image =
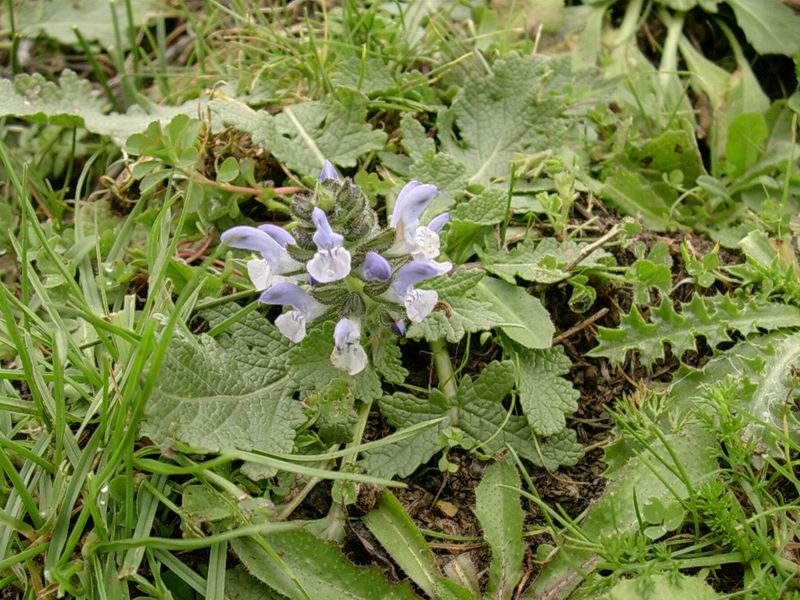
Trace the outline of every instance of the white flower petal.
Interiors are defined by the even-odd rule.
[[[367,355],[363,347],[358,342],[345,344],[343,347],[336,346],[331,355],[331,362],[336,368],[346,372],[351,375],[355,375],[365,369],[368,361]]]
[[[416,259],[421,260],[426,260],[436,258],[440,253],[440,239],[438,234],[426,226],[418,226],[414,232],[412,256]]]
[[[291,310],[276,317],[275,324],[283,335],[293,342],[297,343],[304,339],[306,335],[306,320],[304,315],[298,310]]]
[[[434,290],[420,290],[412,288],[407,293],[404,299],[404,304],[409,320],[413,322],[420,322],[426,318],[433,310],[438,300],[438,293]]]
[[[315,253],[314,257],[307,263],[307,271],[315,280],[321,283],[327,283],[343,279],[350,273],[351,267],[351,255],[349,251],[342,247],[335,247],[329,250],[321,250]]]
[[[250,259],[246,264],[248,275],[256,290],[261,291],[266,290],[274,282],[272,272],[268,261],[264,259]]]

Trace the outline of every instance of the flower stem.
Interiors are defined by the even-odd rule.
[[[434,366],[442,391],[448,399],[455,399],[457,395],[457,389],[454,371],[446,343],[444,339],[438,339],[429,343],[433,354]]]

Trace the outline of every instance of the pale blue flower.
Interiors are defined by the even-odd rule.
[[[330,180],[339,181],[339,177],[337,172],[331,161],[325,160],[319,176],[319,181],[323,181]]]
[[[439,192],[438,188],[430,184],[422,184],[412,180],[400,191],[390,218],[390,225],[396,232],[395,243],[390,251],[395,255],[411,254],[414,259],[421,260],[426,260],[438,257],[440,253],[440,239],[438,233],[450,217],[447,213],[438,216],[427,226],[420,225],[419,221],[420,217]]]
[[[294,243],[294,239],[291,235],[274,225],[263,225],[258,228],[247,226],[237,226],[222,232],[221,241],[237,249],[245,249],[260,253],[261,257],[252,259],[247,262],[247,268],[248,274],[255,288],[260,291],[267,289],[272,285],[286,281],[290,278],[280,276],[302,268],[302,264],[291,258],[285,248],[290,243]]]
[[[386,281],[391,279],[392,273],[391,265],[385,258],[376,252],[371,251],[366,254],[363,262],[360,268],[360,273],[362,278],[367,281]]]
[[[306,324],[324,313],[328,308],[317,301],[306,291],[294,284],[288,283],[279,283],[262,293],[259,299],[262,303],[273,305],[289,305],[293,309],[285,312],[275,319],[275,324],[284,336],[296,343],[302,340],[306,334]]]
[[[366,353],[360,342],[361,336],[360,323],[357,319],[343,318],[335,325],[334,338],[335,345],[331,355],[331,362],[335,367],[352,375],[356,374],[364,370],[368,361]]]
[[[344,279],[351,271],[351,253],[342,245],[344,237],[332,230],[325,214],[320,208],[316,207],[312,212],[312,220],[316,226],[316,230],[313,236],[313,240],[318,250],[306,266],[308,273],[317,281],[321,283],[327,283]]]
[[[438,293],[434,290],[419,290],[415,288],[416,284],[422,281],[447,272],[453,266],[449,263],[440,263],[433,261],[413,260],[399,269],[387,293],[388,299],[404,306],[408,317],[412,322],[420,322],[432,312],[438,300]]]

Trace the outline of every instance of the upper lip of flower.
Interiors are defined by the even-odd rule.
[[[287,273],[300,268],[301,264],[291,258],[285,248],[285,244],[277,241],[274,231],[268,232],[262,229],[248,226],[237,226],[227,230],[221,234],[221,241],[235,248],[252,250],[260,253],[268,263],[275,274]],[[295,239],[289,234],[284,232],[288,238]],[[288,240],[283,235],[282,240]]]

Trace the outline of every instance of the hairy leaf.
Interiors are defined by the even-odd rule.
[[[374,130],[366,121],[366,98],[358,92],[342,88],[335,97],[329,96],[325,100],[306,102],[285,107],[283,111],[274,116],[266,111],[254,111],[243,104],[228,99],[212,101],[211,109],[219,115],[223,122],[251,134],[253,141],[264,145],[275,157],[289,168],[303,175],[317,176],[326,159],[341,167],[353,167],[360,156],[383,147],[386,137],[382,131]]]
[[[676,598],[685,598],[693,600],[713,600],[720,597],[703,579],[697,576],[688,576],[680,574],[670,573],[666,575],[642,575],[622,581],[613,587],[601,600],[672,600]]]
[[[514,590],[523,573],[523,565],[524,545],[522,540],[523,518],[519,492],[514,489],[520,487],[520,480],[516,470],[510,462],[504,461],[489,466],[475,491],[476,503],[475,512],[481,524],[484,536],[490,546],[492,554],[486,597],[499,600],[509,600],[513,595]]]
[[[305,530],[295,530],[264,535],[267,544],[279,559],[280,563],[257,542],[249,538],[240,538],[231,541],[231,546],[250,573],[283,595],[292,599],[303,600],[310,598],[341,598],[370,600],[377,598],[417,600],[408,583],[397,586],[390,584],[376,568],[355,567],[334,545],[324,542]]]
[[[371,532],[400,567],[424,592],[433,597],[437,586],[437,580],[441,575],[436,565],[433,554],[424,537],[404,510],[397,498],[388,490],[384,490],[376,507],[364,516],[363,520]]]
[[[560,116],[564,105],[548,95],[545,87],[555,68],[564,68],[565,64],[536,55],[527,57],[511,54],[506,59],[495,61],[490,74],[474,76],[465,82],[449,109],[441,112],[437,121],[441,149],[464,165],[469,182],[487,185],[498,177],[508,177],[509,163],[516,153],[530,154],[552,147],[565,128]]]
[[[26,37],[34,37],[44,34],[64,44],[76,45],[79,41],[72,29],[77,28],[85,39],[98,42],[106,48],[117,45],[114,27],[114,15],[109,0],[73,0],[58,3],[57,8],[51,0],[13,0],[14,20],[17,32]],[[125,48],[129,47],[130,37],[124,34],[128,26],[136,27],[146,21],[147,14],[159,8],[157,3],[151,0],[129,0],[133,22],[129,23],[125,4],[118,4],[116,9],[119,20],[125,25],[120,27],[123,33],[120,41]],[[4,15],[1,21],[6,29],[11,27],[8,18],[8,12],[4,11]]]
[[[130,135],[144,131],[150,123],[157,121],[165,124],[178,114],[196,115],[204,104],[204,100],[190,100],[179,106],[162,106],[148,103],[146,111],[138,106],[123,114],[114,113],[106,114],[105,106],[93,93],[90,83],[69,70],[64,70],[60,76],[58,83],[48,81],[40,74],[20,75],[12,80],[0,78],[0,117],[13,116],[36,122],[86,128],[90,132],[111,137],[117,144],[122,145]]]
[[[506,218],[508,201],[508,194],[502,190],[494,189],[488,189],[467,201],[460,202],[450,213],[451,217],[454,221],[462,221],[480,225],[493,225],[501,222]]]
[[[746,336],[759,328],[767,330],[800,326],[800,308],[774,303],[745,302],[726,295],[718,295],[710,297],[694,296],[690,302],[682,305],[680,313],[676,311],[667,297],[651,311],[650,319],[646,321],[635,305],[629,314],[621,316],[619,328],[598,327],[598,345],[588,353],[592,356],[603,356],[615,363],[622,363],[628,350],[637,350],[642,362],[647,365],[664,356],[664,344],[669,342],[674,355],[679,356],[694,347],[696,336],[704,336],[712,347],[729,338],[729,331],[736,330]]]
[[[560,345],[551,348],[540,350],[522,350],[518,352],[520,385],[519,393],[520,403],[532,430],[539,435],[552,435],[562,430],[566,425],[565,415],[577,411],[580,394],[563,376],[569,372],[571,362]]]
[[[493,454],[510,445],[522,456],[533,463],[554,471],[560,464],[575,464],[582,454],[582,447],[577,443],[574,430],[565,429],[542,441],[535,440],[525,418],[509,414],[502,402],[515,386],[515,370],[512,361],[494,362],[486,366],[476,380],[465,376],[459,384],[456,397],[448,398],[438,389],[432,390],[426,399],[401,392],[382,398],[380,404],[381,413],[393,427],[399,429],[439,417],[446,417],[443,422],[411,438],[364,453],[362,464],[371,475],[388,478],[398,475],[402,477],[409,475],[443,448],[446,442],[441,434],[449,430],[458,430],[464,437],[462,445],[467,448],[479,447],[482,452]]]
[[[250,320],[258,334],[258,340],[225,340],[224,345],[206,335],[196,336],[180,329],[174,336],[159,376],[156,388],[146,407],[147,420],[142,424],[142,433],[160,445],[171,446],[178,442],[189,446],[199,452],[218,452],[227,448],[267,452],[292,452],[295,429],[305,421],[301,404],[293,398],[294,386],[287,367],[288,341],[270,324],[263,318]],[[253,476],[266,476],[269,472],[260,467],[247,470]]]
[[[579,244],[573,241],[558,242],[555,238],[544,238],[534,247],[533,242],[522,242],[509,251],[504,250],[480,251],[483,267],[489,272],[512,284],[517,277],[536,283],[555,283],[568,278],[571,274],[563,269],[578,256],[585,244]],[[602,260],[610,256],[603,249],[597,249],[584,259],[577,269],[600,266]]]

